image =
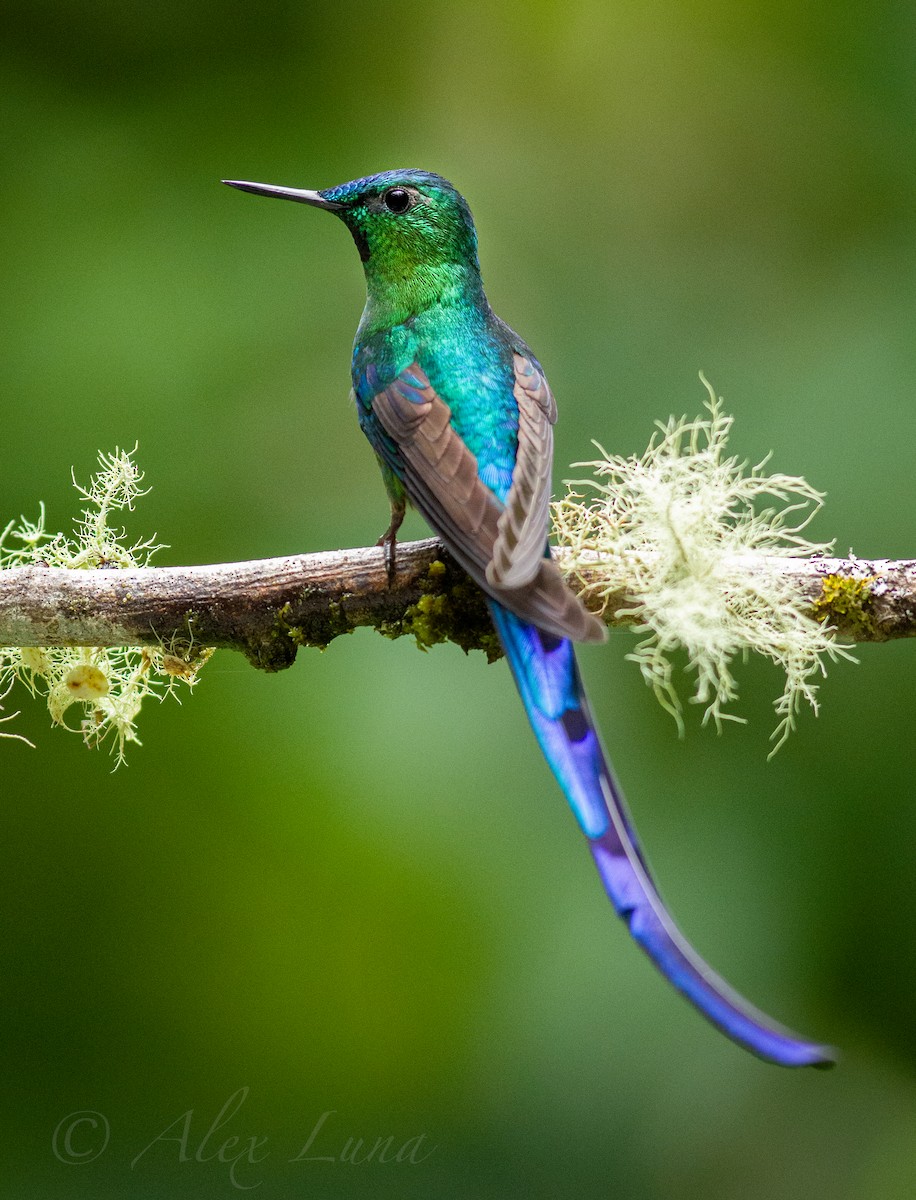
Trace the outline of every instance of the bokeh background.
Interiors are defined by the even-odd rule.
[[[741,672],[743,725],[717,736],[692,716],[683,742],[626,659],[629,634],[583,656],[597,712],[667,899],[694,943],[736,986],[787,1024],[843,1047],[835,1072],[790,1073],[758,1062],[719,1036],[661,981],[609,911],[577,830],[527,731],[506,670],[447,646],[427,655],[364,631],[267,678],[228,652],[214,658],[192,699],[147,709],[128,765],[116,773],[23,696],[17,725],[38,747],[1,742],[2,1195],[12,1197],[221,1197],[233,1192],[225,1157],[263,1138],[235,1180],[265,1196],[742,1197],[910,1198],[916,1188],[916,923],[913,645],[866,647],[822,684],[823,711],[766,763],[777,676],[752,662]],[[52,526],[75,511],[69,469],[85,480],[99,450],[135,443],[152,489],[130,524],[171,544],[161,562],[220,561],[370,543],[387,520],[381,484],[347,402],[349,349],[363,298],[360,265],[344,230],[321,214],[221,189],[223,175],[317,188],[392,166],[420,165],[452,177],[473,202],[491,302],[538,349],[560,401],[557,478],[598,439],[620,453],[643,449],[655,419],[701,409],[703,368],[736,417],[735,452],[806,476],[830,496],[814,532],[866,557],[915,554],[916,18],[912,5],[661,0],[422,4],[160,1],[157,5],[6,0],[0,49],[1,523],[46,501]],[[339,1157],[348,1138],[424,1138],[412,1163],[289,1162],[332,1109],[308,1154]],[[52,1153],[54,1128],[81,1109],[106,1115],[111,1142],[95,1161],[69,1166]],[[88,1156],[94,1132],[84,1123],[70,1145]],[[231,1096],[242,1107],[204,1138]]]

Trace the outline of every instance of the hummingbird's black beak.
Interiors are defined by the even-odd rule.
[[[342,204],[325,199],[318,191],[291,188],[246,181],[222,180],[224,184],[249,193],[271,197],[282,198],[307,204],[331,211],[337,211],[343,208]]]

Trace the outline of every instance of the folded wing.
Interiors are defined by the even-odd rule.
[[[603,625],[568,588],[554,562],[545,556],[551,439],[549,432],[553,398],[546,399],[536,380],[524,375],[517,387],[523,398],[519,403],[519,453],[506,506],[479,478],[476,458],[451,425],[451,410],[416,363],[373,396],[371,406],[375,416],[394,446],[392,466],[402,478],[409,497],[466,571],[489,595],[548,633],[578,641],[603,641],[607,635]],[[532,503],[533,514],[525,516],[525,502]]]

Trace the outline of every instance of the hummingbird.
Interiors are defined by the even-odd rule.
[[[465,198],[444,177],[423,170],[398,169],[364,177],[319,191],[224,179],[223,183],[246,192],[302,203],[335,214],[349,229],[363,264],[367,296],[352,355],[352,385],[359,422],[378,459],[390,503],[390,524],[380,540],[390,575],[398,533],[408,502],[420,512],[451,554],[485,593],[492,619],[536,739],[585,836],[606,893],[631,934],[662,974],[718,1029],[760,1058],[785,1066],[829,1066],[835,1058],[830,1048],[800,1038],[753,1007],[717,976],[681,934],[660,897],[602,743],[581,680],[573,644],[604,641],[607,629],[566,584],[549,550],[548,526],[556,403],[539,360],[523,339],[491,310],[482,282],[474,220]]]

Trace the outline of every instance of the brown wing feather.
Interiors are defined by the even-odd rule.
[[[455,558],[482,589],[513,612],[547,632],[578,641],[597,641],[606,638],[606,629],[569,590],[553,560],[542,556],[546,540],[546,507],[542,523],[536,568],[523,585],[509,587],[491,582],[488,571],[502,530],[500,522],[506,509],[478,476],[476,459],[451,425],[451,411],[416,363],[373,399],[373,409],[383,428],[395,442],[404,468],[404,484],[413,503],[441,537]],[[526,452],[532,480],[538,471],[537,452]],[[519,484],[519,494],[539,495],[535,483]],[[525,521],[520,517],[517,526],[529,540]],[[537,398],[525,403],[542,408]]]
[[[487,580],[495,587],[513,589],[528,585],[538,574],[547,536],[553,453],[553,424],[556,418],[556,407],[544,375],[528,358],[514,354],[514,395],[518,405],[518,446],[511,487],[498,524],[498,535],[487,571]]]

